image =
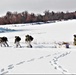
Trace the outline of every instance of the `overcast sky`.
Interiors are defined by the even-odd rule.
[[[4,14],[8,11],[15,12],[13,11],[22,12],[27,10],[29,12],[39,13],[43,13],[45,10],[56,11],[76,11],[76,0],[0,0],[0,15]]]

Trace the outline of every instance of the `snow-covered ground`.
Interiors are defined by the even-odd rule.
[[[8,45],[9,43],[10,47],[0,47],[0,74],[76,74],[76,67],[75,65],[76,61],[75,56],[76,58],[76,46],[73,45],[73,35],[76,34],[76,20],[71,20],[67,21],[62,21],[53,23],[49,23],[40,25],[24,24],[13,24],[9,26],[10,25],[4,25],[6,26],[1,25],[0,28],[1,29],[3,29],[1,33],[0,32],[0,36],[4,36],[8,37]],[[34,39],[32,42],[33,48],[28,48],[25,46],[27,46],[25,42],[25,35],[27,35],[27,34],[31,35],[35,38]],[[16,48],[14,42],[15,36],[17,35],[21,37],[21,40],[20,45],[21,43],[22,48]],[[68,49],[65,48],[65,45],[64,45],[60,48],[59,48],[57,43],[64,42],[62,41],[71,43],[70,44],[70,48]],[[7,29],[9,30],[6,30]]]

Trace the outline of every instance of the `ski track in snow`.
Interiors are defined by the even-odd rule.
[[[8,65],[7,69],[3,68],[0,70],[0,75],[8,74],[10,70],[11,70],[20,65],[26,63],[34,62],[36,59],[36,61],[39,60],[53,56],[52,60],[50,61],[49,59],[49,63],[51,64],[51,67],[52,65],[55,70],[58,70],[63,74],[69,73],[67,69],[65,69],[59,64],[58,63],[60,59],[66,56],[72,52],[70,50],[69,52],[65,52],[63,53],[57,52],[51,55],[52,54],[49,54],[45,56],[41,56],[38,58],[34,58],[26,60],[28,61],[23,60],[25,61],[21,61],[15,64],[12,64]]]

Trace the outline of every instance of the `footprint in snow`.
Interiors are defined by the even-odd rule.
[[[52,62],[50,60],[51,65],[53,66]]]
[[[52,55],[50,54],[46,56],[44,57],[50,57]]]
[[[56,64],[58,63],[54,62],[55,65],[58,65]]]
[[[31,59],[26,62],[30,62],[35,60],[35,58]]]
[[[65,70],[63,70],[63,72],[68,72]]]
[[[6,71],[1,74],[0,75],[4,75],[10,71]]]
[[[8,69],[13,69],[14,67],[14,65],[12,64],[10,65],[8,65]]]
[[[57,67],[54,67],[54,69],[57,69]]]
[[[2,73],[4,70],[4,68],[2,68],[1,71]]]
[[[15,65],[20,65],[24,63],[26,61],[22,61],[18,63]]]
[[[37,59],[43,59],[45,57],[43,56],[42,56]]]

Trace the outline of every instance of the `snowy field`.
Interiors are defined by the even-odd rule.
[[[13,24],[9,26],[9,25],[2,26],[1,24],[0,29],[0,37],[3,36],[9,37],[8,38],[8,45],[9,43],[10,47],[0,47],[0,74],[72,74],[76,74],[76,68],[75,63],[76,65],[76,58],[75,60],[76,54],[76,46],[73,45],[73,35],[76,34],[76,20],[70,20],[66,21],[62,21],[53,23],[48,23],[39,25],[33,24],[35,25],[29,24]],[[27,34],[31,35],[35,38],[34,39],[32,42],[33,48],[29,48],[25,47],[28,45],[25,42],[25,35],[27,35]],[[21,37],[21,41],[20,43],[22,47],[23,48],[16,48],[14,42],[15,36],[17,35]],[[65,48],[65,45],[64,45],[59,48],[59,47],[58,43],[62,43],[60,42],[68,42],[70,43],[70,47],[69,49]]]

